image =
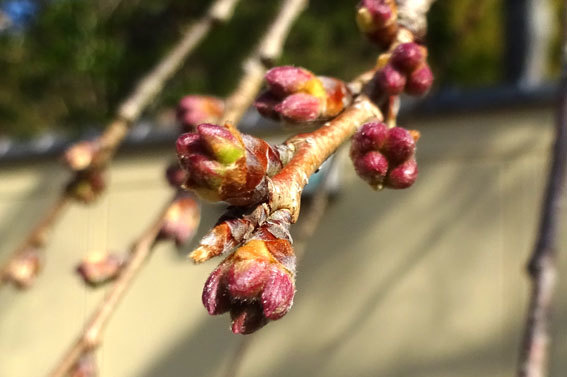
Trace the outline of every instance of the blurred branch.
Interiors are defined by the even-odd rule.
[[[100,345],[103,330],[110,319],[120,301],[138,273],[146,259],[151,255],[151,251],[162,228],[164,217],[173,200],[170,200],[165,208],[150,228],[145,231],[133,247],[131,256],[115,283],[91,318],[82,333],[48,377],[64,377],[79,361],[85,354],[89,354]],[[285,29],[289,31],[289,25],[297,16],[307,2],[306,0],[286,0],[264,39],[280,45],[284,44],[285,36],[279,32],[275,33],[273,29],[280,29],[284,18],[286,24]],[[225,112],[237,117],[232,119],[236,125],[245,111],[240,111],[240,106],[245,110],[252,102],[260,86],[253,94],[249,86],[239,85],[229,98],[239,98],[239,101],[228,102]],[[245,71],[241,83],[257,73],[255,72]],[[262,58],[263,49],[260,47],[251,59]],[[289,17],[290,9],[294,9],[294,17]]]
[[[557,233],[560,209],[566,195],[565,191],[567,172],[567,9],[564,9],[563,20],[563,69],[559,95],[559,101],[556,122],[555,140],[545,196],[541,212],[540,224],[538,237],[528,265],[528,271],[531,282],[531,298],[527,315],[527,320],[520,357],[518,376],[523,377],[543,377],[547,375],[549,342],[550,338],[549,331],[552,302],[557,272],[556,266],[557,260]]]
[[[240,0],[217,0],[210,8],[205,16],[190,27],[181,39],[159,63],[146,76],[141,79],[133,91],[118,108],[117,116],[106,128],[97,140],[99,147],[96,156],[92,158],[93,163],[80,171],[75,172],[64,188],[88,174],[90,170],[96,170],[105,169],[128,132],[129,128],[137,119],[150,102],[159,94],[166,82],[180,67],[187,56],[205,36],[214,25],[229,19],[236,4]],[[47,236],[63,213],[63,209],[71,202],[72,197],[68,190],[64,189],[56,200],[41,217],[37,224],[0,269],[0,286],[12,278],[10,268],[13,262],[32,248],[38,249],[44,247],[47,241]]]

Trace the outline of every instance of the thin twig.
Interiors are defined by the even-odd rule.
[[[118,108],[115,119],[110,122],[98,139],[100,147],[99,156],[94,159],[100,167],[106,167],[125,137],[130,127],[138,118],[148,105],[160,92],[168,79],[179,69],[183,62],[214,25],[229,19],[238,0],[217,0],[210,8],[205,16],[191,26],[179,41],[161,61],[143,78],[139,82],[136,87]],[[11,261],[16,259],[31,247],[43,247],[47,241],[47,236],[63,213],[63,209],[72,201],[69,192],[64,189],[56,200],[41,217],[37,224],[15,250],[0,269],[0,285],[8,279],[8,267]],[[74,181],[77,174],[74,174],[63,187]]]
[[[558,109],[557,114],[555,139],[544,202],[542,207],[538,238],[528,265],[528,271],[531,282],[531,298],[528,310],[526,325],[519,363],[518,377],[543,377],[547,374],[548,364],[548,352],[550,339],[549,330],[550,316],[557,272],[556,266],[557,254],[557,233],[560,209],[566,195],[567,159],[567,9],[564,9],[563,22],[563,71],[560,88]]]
[[[150,228],[146,230],[132,248],[131,257],[111,289],[91,318],[86,327],[52,372],[48,377],[63,377],[77,362],[85,353],[91,352],[99,346],[102,340],[102,333],[121,299],[131,284],[147,258],[151,255],[151,251],[163,223],[163,218],[171,202],[170,200],[162,213]],[[236,125],[245,111],[235,111],[234,106],[242,106],[245,110],[252,102],[258,90],[251,95],[248,86],[244,90],[240,84],[230,97],[235,98],[245,98],[248,102],[242,101],[228,103],[225,113],[237,114],[239,118],[232,118]],[[273,24],[279,24],[283,14],[289,14],[289,7],[297,7],[298,2],[305,4],[307,0],[286,0]],[[284,44],[284,36],[277,34],[273,43]],[[242,82],[255,72],[245,71]],[[292,22],[293,18],[288,18],[286,22]],[[266,39],[274,33],[268,32]],[[261,57],[261,52],[256,54]]]

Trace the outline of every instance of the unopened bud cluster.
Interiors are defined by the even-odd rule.
[[[358,6],[356,21],[360,31],[363,33],[373,42],[384,48],[390,45],[396,34],[398,29],[397,18],[397,8],[394,0],[362,0]]]
[[[403,189],[411,186],[417,178],[418,170],[415,158],[416,141],[420,135],[415,131],[409,131],[400,127],[389,128],[382,122],[371,122],[363,125],[353,137],[350,151],[350,155],[358,175],[376,189],[380,189],[384,187],[395,189]]]
[[[196,132],[182,134],[177,140],[177,152],[179,161],[182,167],[187,173],[185,187],[194,191],[204,198],[211,201],[225,201],[231,204],[240,206],[258,203],[267,195],[267,184],[266,177],[272,175],[280,169],[282,165],[278,154],[269,144],[262,140],[248,135],[240,134],[230,123],[223,126],[211,124],[201,124],[196,128]]]
[[[426,48],[413,42],[399,44],[388,57],[389,57],[376,73],[373,80],[375,86],[374,97],[391,96],[398,95],[404,92],[410,95],[418,96],[423,95],[429,90],[433,82],[433,75],[429,66],[426,61],[427,56],[427,52]]]
[[[262,116],[277,120],[283,120],[293,123],[301,123],[325,120],[338,115],[351,100],[350,94],[344,82],[333,78],[317,76],[305,69],[292,66],[281,66],[270,69],[264,77],[269,88],[255,100],[255,107]]]
[[[292,306],[295,289],[295,259],[288,230],[291,217],[288,211],[277,211],[267,223],[258,229],[253,237],[231,254],[211,273],[204,287],[202,298],[204,306],[212,316],[229,312],[232,320],[232,332],[239,334],[249,334],[264,326],[271,320],[277,320],[284,316]]]

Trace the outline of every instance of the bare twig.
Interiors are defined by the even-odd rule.
[[[78,361],[85,354],[91,352],[98,347],[102,339],[102,333],[111,316],[114,312],[119,302],[131,284],[134,278],[140,270],[145,260],[150,256],[152,248],[163,224],[164,216],[172,201],[171,201],[150,228],[146,230],[132,248],[131,257],[122,271],[120,276],[93,315],[81,334],[48,377],[63,377]],[[235,110],[235,106],[245,109],[251,104],[259,88],[254,92],[247,86],[239,85],[229,98],[240,98],[240,101],[228,102],[223,118],[228,119],[226,113],[233,114],[233,122],[237,124],[244,111]],[[289,8],[303,9],[303,6],[297,7],[299,3],[306,4],[306,0],[287,0],[275,20],[264,40],[272,38],[272,42],[282,44],[285,40],[281,33],[272,33],[273,25],[281,24],[283,15],[287,15],[287,22],[291,22],[300,12],[296,12],[294,18],[289,18]],[[246,78],[257,73],[246,71],[240,83],[246,82]],[[253,56],[262,57],[262,48]],[[289,31],[289,25],[285,28]]]
[[[216,0],[205,16],[190,27],[181,39],[161,61],[143,78],[139,82],[133,91],[118,108],[115,119],[111,121],[98,139],[100,149],[95,159],[98,168],[103,168],[109,163],[117,149],[125,137],[131,124],[137,119],[151,101],[159,94],[166,82],[179,68],[187,56],[198,44],[215,24],[229,19],[238,0]],[[0,285],[10,278],[8,268],[12,260],[16,259],[31,247],[43,247],[47,240],[47,236],[62,214],[67,204],[71,203],[71,198],[68,190],[62,190],[58,198],[41,217],[37,224],[15,250],[0,269]],[[64,186],[65,187],[78,177],[75,173]]]
[[[566,195],[565,189],[567,172],[567,9],[564,9],[563,22],[563,71],[560,88],[558,109],[556,121],[556,133],[544,202],[542,207],[538,238],[528,265],[528,271],[532,285],[526,325],[519,363],[518,377],[543,377],[547,374],[548,362],[548,351],[550,338],[549,331],[549,324],[557,270],[556,269],[557,249],[556,240],[561,205]]]

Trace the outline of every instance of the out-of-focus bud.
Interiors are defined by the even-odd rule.
[[[401,127],[394,127],[390,129],[389,128],[385,142],[382,149],[384,153],[392,164],[398,164],[407,160],[415,154],[416,144],[412,136],[409,131]]]
[[[362,0],[359,4],[356,19],[359,30],[363,33],[373,42],[382,47],[387,47],[393,39],[398,29],[397,22],[397,8],[394,0]]]
[[[106,185],[104,176],[102,170],[89,170],[84,172],[84,174],[78,174],[72,182],[66,187],[67,195],[76,200],[85,204],[89,204],[96,200],[100,194],[104,191]]]
[[[63,156],[63,160],[66,166],[73,171],[81,171],[91,167],[93,162],[100,150],[100,144],[96,141],[84,141],[72,145],[65,151]]]
[[[88,351],[80,357],[78,361],[74,364],[69,373],[69,377],[98,377],[98,371],[95,357],[93,353]]]
[[[370,122],[362,126],[354,135],[351,146],[350,156],[358,175],[376,189],[381,189],[385,187],[396,189],[406,188],[412,185],[417,177],[417,165],[415,158],[416,142],[419,138],[419,132],[398,127],[388,128],[384,123]]]
[[[252,238],[225,259],[210,275],[205,285],[202,298],[204,306],[211,315],[217,315],[229,311],[232,319],[232,332],[242,334],[247,334],[255,331],[265,325],[270,320],[276,320],[284,316],[292,306],[295,289],[295,258],[289,233],[289,227],[291,216],[288,211],[277,211],[261,227],[257,229]]]
[[[113,280],[119,275],[122,267],[126,260],[125,256],[120,254],[103,252],[92,252],[87,255],[77,267],[77,272],[87,285],[98,286]]]
[[[339,114],[350,102],[352,98],[344,82],[333,78],[317,76],[305,69],[291,66],[283,66],[273,68],[267,72],[265,77],[269,88],[256,99],[255,106],[261,115],[277,120],[284,120],[291,123],[302,123],[326,120]]]
[[[397,46],[392,53],[391,58],[391,63],[395,68],[404,73],[408,74],[412,72],[420,65],[424,63],[427,55],[427,51],[424,47],[417,44],[418,43],[410,42],[408,43],[403,43]]]
[[[374,77],[376,88],[375,92],[373,95],[373,97],[379,98],[383,96],[391,96],[398,95],[403,92],[404,88],[406,85],[406,78],[404,74],[396,69],[391,65],[391,64],[387,64],[385,67],[377,71]]]
[[[402,189],[410,187],[414,183],[417,178],[418,170],[416,161],[413,158],[395,167],[389,172],[385,183],[387,187],[397,189]]]
[[[423,64],[417,68],[409,75],[405,89],[408,94],[416,96],[420,96],[426,94],[432,86],[433,80],[433,74],[431,70],[427,64]]]
[[[176,245],[180,246],[193,237],[198,227],[200,220],[200,207],[196,200],[189,195],[176,199],[167,210],[164,216],[162,227],[160,231],[160,239],[167,239],[175,241]]]
[[[30,248],[20,253],[10,261],[5,270],[3,278],[17,287],[23,289],[28,288],[34,281],[41,267],[40,252],[37,248]]]
[[[177,189],[181,187],[185,182],[187,178],[186,172],[180,167],[178,162],[174,162],[167,167],[166,172],[166,178],[168,182],[171,187]]]
[[[199,95],[189,95],[182,98],[179,102],[176,113],[177,119],[185,132],[192,132],[198,124],[205,123],[216,122],[221,117],[224,110],[224,102],[216,97]]]
[[[210,124],[202,124],[197,127],[197,133],[181,135],[177,141],[177,152],[180,163],[187,173],[186,187],[198,193],[201,197],[213,201],[225,201],[231,204],[240,206],[258,203],[264,199],[267,194],[267,176],[274,174],[283,166],[277,150],[261,139],[241,134],[229,124],[222,126]]]

